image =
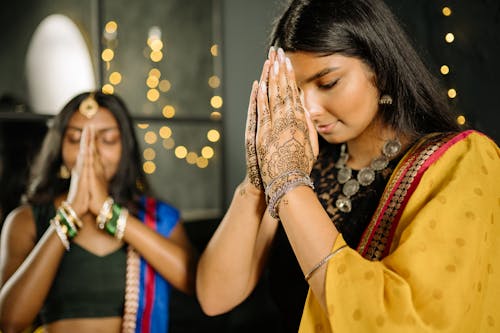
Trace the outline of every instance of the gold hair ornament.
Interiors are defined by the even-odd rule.
[[[99,105],[98,104],[95,100],[94,98],[94,94],[92,93],[86,98],[82,101],[79,107],[79,112],[87,118],[90,119],[97,113]]]

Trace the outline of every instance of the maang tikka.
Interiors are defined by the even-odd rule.
[[[80,105],[78,111],[87,118],[90,119],[97,113],[99,105],[98,104],[95,100],[94,98],[94,94],[92,92],[88,97],[83,100]]]

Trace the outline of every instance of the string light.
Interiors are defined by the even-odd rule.
[[[146,148],[143,153],[143,156],[145,160],[154,160],[156,156],[156,153],[154,149],[149,147],[150,148]]]
[[[159,63],[165,59],[165,44],[162,38],[162,31],[158,26],[154,26],[149,29],[146,42],[147,46],[143,54],[151,61],[152,67],[149,71],[145,81],[147,87],[146,96],[147,103],[143,105],[142,110],[145,114],[152,114],[155,110],[152,104],[162,101],[161,94],[169,92],[173,84],[167,79],[162,77],[161,71],[157,68]],[[168,150],[173,149],[177,158],[185,159],[188,164],[195,165],[200,168],[207,168],[209,160],[215,156],[214,148],[205,145],[199,152],[189,151],[186,147],[175,142],[172,129],[167,126],[162,126],[158,131],[148,130],[150,125],[146,123],[140,123],[136,126],[141,130],[147,130],[143,135],[144,142],[149,145],[156,144],[159,135],[163,148]],[[123,81],[122,74],[116,70],[111,72],[116,54],[115,49],[118,44],[118,25],[116,21],[108,21],[105,25],[103,32],[103,39],[106,44],[100,56],[105,63],[105,70],[109,73],[106,77],[108,82],[103,84],[102,91],[108,94],[113,94],[116,86]],[[144,161],[143,168],[145,173],[150,174],[155,173],[156,165],[153,161],[156,157],[156,151],[151,147],[146,147],[143,152]],[[210,120],[221,120],[221,114],[219,110],[223,104],[223,99],[215,91],[210,100],[210,105],[214,110],[210,111]],[[175,118],[176,108],[172,105],[163,105],[161,109],[163,116],[167,119]],[[218,75],[213,75],[208,78],[208,86],[215,90],[220,88],[221,81]],[[214,143],[220,140],[220,133],[215,129],[210,129],[206,134],[208,141]],[[210,51],[212,57],[219,57],[219,44],[211,44]]]
[[[122,78],[121,74],[118,72],[114,72],[109,75],[109,82],[114,85],[118,85],[121,82]]]
[[[452,88],[448,90],[448,97],[452,99],[456,98],[457,94],[457,91],[454,89]]]
[[[218,96],[213,96],[211,99],[210,103],[212,107],[217,109],[222,107],[223,101],[222,97]]]
[[[186,147],[182,146],[177,146],[174,152],[176,157],[180,159],[182,159],[186,157],[188,152]]]
[[[213,129],[212,129],[207,132],[207,139],[212,142],[216,142],[218,141],[220,137],[220,134],[217,130]]]
[[[103,33],[103,36],[106,43],[106,47],[104,49],[101,53],[101,57],[105,64],[107,72],[111,71],[112,62],[115,57],[115,52],[113,49],[116,47],[117,43],[118,25],[116,21],[108,21],[105,25]],[[114,86],[120,84],[122,80],[122,75],[118,71],[114,71],[108,75],[108,82],[104,84],[101,89],[102,92],[108,94],[114,94]]]
[[[162,113],[165,118],[173,118],[175,115],[175,108],[171,105],[167,105],[163,108]]]
[[[154,162],[150,161],[147,161],[143,163],[143,169],[146,174],[153,174],[155,172],[156,168],[156,164]]]
[[[153,144],[157,142],[157,137],[156,133],[152,131],[149,131],[145,133],[144,137],[144,141],[149,144]]]
[[[103,86],[101,90],[104,94],[110,94],[108,95],[114,94],[114,87],[110,84],[107,84],[103,85]]]
[[[446,34],[445,37],[445,41],[448,43],[452,43],[455,39],[455,37],[453,33],[450,32]]]
[[[159,134],[161,138],[166,139],[170,138],[172,134],[172,130],[167,126],[160,127]]]
[[[447,95],[450,100],[453,100],[457,98],[458,93],[455,88],[449,88],[447,91]],[[453,13],[452,9],[448,6],[443,6],[441,12],[444,17],[450,17]],[[445,36],[445,42],[449,44],[453,43],[455,40],[455,36],[452,32],[448,32]],[[442,65],[440,68],[440,73],[443,75],[449,75],[451,71],[449,65]],[[457,123],[462,126],[466,123],[466,119],[464,115],[459,115],[456,119]]]
[[[114,57],[114,51],[108,48],[107,48],[102,51],[101,56],[102,60],[106,62],[111,62]]]

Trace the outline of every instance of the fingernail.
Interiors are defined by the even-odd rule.
[[[276,76],[279,72],[279,63],[280,62],[276,61],[274,63],[274,73]]]
[[[268,53],[268,59],[270,59],[272,52],[274,52],[275,49],[274,46],[271,46]]]
[[[289,71],[292,71],[292,66],[291,61],[287,56],[285,59],[286,66]]]
[[[284,52],[282,48],[279,48],[278,51],[278,58],[280,61],[284,61],[285,56]]]
[[[261,84],[261,89],[263,93],[266,93],[267,89],[266,85],[263,81]]]

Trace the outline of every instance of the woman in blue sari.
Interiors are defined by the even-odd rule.
[[[35,324],[42,324],[47,332],[168,332],[169,295],[171,286],[189,294],[193,289],[193,254],[177,209],[152,197],[142,169],[138,146],[133,127],[126,105],[119,97],[98,92],[81,93],[73,98],[54,119],[46,137],[40,154],[34,166],[25,204],[13,211],[7,218],[2,232],[0,259],[0,326],[4,333],[21,331]]]

